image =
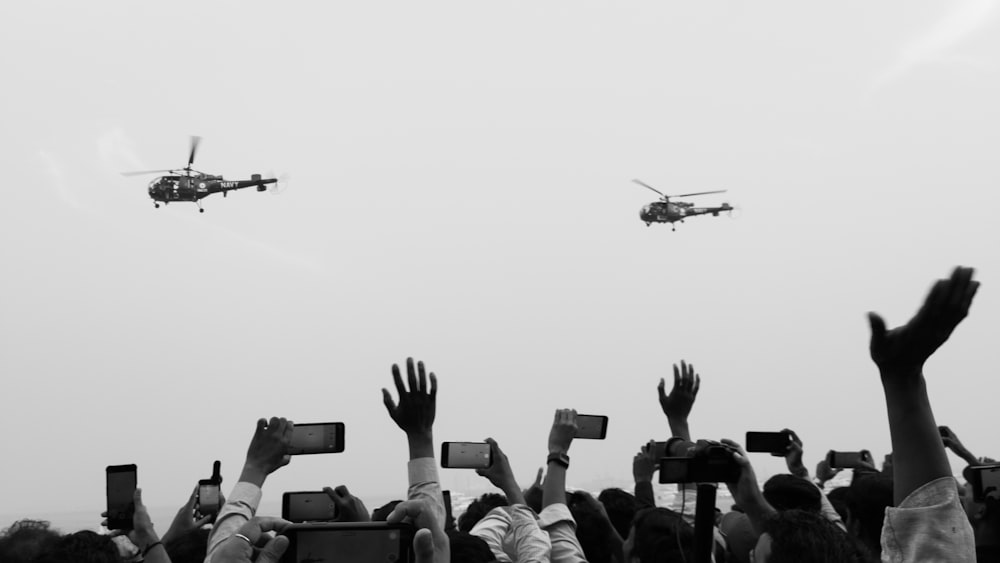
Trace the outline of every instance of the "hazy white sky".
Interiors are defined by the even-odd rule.
[[[229,486],[235,482],[257,417],[279,415],[301,422],[345,421],[347,452],[298,458],[268,481],[264,496],[343,483],[362,495],[405,493],[405,441],[382,407],[380,389],[391,384],[390,365],[411,356],[424,360],[440,381],[436,441],[498,439],[526,486],[544,460],[552,411],[563,406],[610,417],[608,439],[573,444],[569,485],[591,487],[630,480],[632,457],[642,442],[668,434],[655,386],[682,357],[694,363],[704,382],[691,422],[696,437],[743,439],[745,430],[797,429],[811,469],[826,450],[870,448],[879,460],[890,449],[881,388],[867,353],[866,311],[876,309],[894,326],[912,315],[933,280],[959,264],[976,266],[983,285],[970,317],[927,368],[935,413],[979,455],[1000,455],[992,436],[998,353],[990,323],[1000,318],[998,236],[1000,109],[1000,24],[995,0],[952,2],[745,3],[449,2],[410,3],[114,2],[3,3],[0,36],[5,197],[0,212],[0,366],[6,385],[0,404],[6,425],[0,492],[7,513],[104,508],[104,466],[136,462],[148,505],[178,505],[219,458]],[[149,178],[124,178],[119,171],[184,166],[189,134],[204,136],[195,168],[231,178],[286,172],[293,183],[278,196],[249,190],[205,199],[206,214],[185,203],[155,210],[145,191]],[[697,217],[678,227],[642,225],[637,210],[656,196],[629,182],[638,177],[668,193],[729,189],[697,203],[740,205],[741,217]],[[469,471],[442,470],[445,488],[469,490],[486,484]],[[761,477],[782,469],[781,461],[755,455]]]

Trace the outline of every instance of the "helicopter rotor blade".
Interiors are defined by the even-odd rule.
[[[201,138],[200,136],[191,136],[189,160],[188,161],[187,168],[189,171],[193,164],[198,146],[200,142]]]
[[[692,193],[672,195],[668,197],[686,197],[700,195],[719,193],[723,193],[728,190],[715,190],[713,191],[700,192]]]
[[[641,181],[637,179],[633,179],[633,182],[637,184],[647,188],[655,192],[665,198],[669,197],[664,194],[658,190]]]
[[[130,176],[134,176],[150,174],[155,174],[162,173],[173,172],[175,170],[165,169],[163,170],[159,170],[137,171],[123,172],[120,174],[127,177]]]

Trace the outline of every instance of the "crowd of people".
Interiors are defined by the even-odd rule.
[[[570,563],[751,562],[755,563],[930,562],[1000,561],[1000,500],[996,491],[975,491],[977,469],[995,462],[969,453],[952,430],[937,425],[930,405],[923,366],[966,316],[979,285],[971,268],[958,267],[948,279],[937,280],[919,311],[907,323],[889,330],[880,315],[870,313],[870,354],[879,371],[886,401],[892,449],[879,470],[869,455],[848,464],[853,474],[849,485],[828,489],[828,483],[840,469],[823,459],[812,477],[802,462],[803,443],[794,432],[784,453],[789,471],[760,484],[743,446],[731,440],[694,440],[688,422],[702,379],[686,361],[674,366],[673,388],[660,383],[659,400],[672,434],[667,441],[643,444],[633,459],[634,491],[606,488],[598,496],[566,489],[570,450],[578,427],[574,409],[557,409],[548,435],[548,456],[535,482],[525,489],[516,482],[507,457],[496,440],[488,439],[493,463],[476,471],[501,491],[476,498],[463,512],[453,517],[441,491],[433,436],[438,380],[422,363],[407,359],[404,377],[399,366],[392,366],[396,395],[383,388],[386,411],[407,437],[409,452],[407,497],[371,511],[343,485],[325,489],[341,523],[385,522],[412,531],[411,558],[418,563],[539,562]],[[158,563],[328,562],[357,560],[310,557],[294,546],[296,526],[280,518],[256,514],[266,479],[290,461],[288,450],[294,422],[279,417],[258,420],[241,474],[215,515],[200,517],[195,493],[160,537],[136,489],[131,529],[100,534],[88,530],[62,535],[41,521],[20,520],[0,533],[0,563],[56,563],[144,561]],[[731,511],[712,510],[716,483],[698,481],[699,474],[677,485],[682,502],[658,507],[652,484],[665,459],[689,459],[702,472],[722,470],[735,503]],[[967,462],[965,484],[956,479],[945,454],[948,447]]]

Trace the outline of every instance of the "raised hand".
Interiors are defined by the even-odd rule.
[[[737,482],[726,484],[737,504],[745,511],[756,534],[761,534],[763,529],[763,523],[769,517],[775,513],[775,509],[766,502],[760,489],[752,466],[746,453],[739,444],[731,440],[723,439],[722,443],[734,449],[733,458],[741,469],[740,476]]]
[[[640,450],[633,458],[633,475],[635,483],[651,483],[653,475],[658,468],[658,462],[655,441],[651,440],[648,443],[643,445]]]
[[[957,455],[971,465],[976,465],[978,462],[977,458],[965,447],[954,432],[948,426],[938,426],[941,435],[943,444],[946,448],[950,449]]]
[[[870,353],[873,360],[881,370],[883,378],[906,379],[920,375],[925,362],[950,336],[959,323],[967,316],[972,301],[980,283],[972,280],[974,269],[957,266],[949,279],[937,280],[917,314],[904,325],[888,330],[882,317],[872,311],[868,314],[871,330]]]
[[[507,457],[493,438],[486,438],[486,442],[490,444],[492,452],[492,463],[488,468],[475,470],[477,474],[486,478],[495,486],[503,491],[507,498],[510,505],[525,504],[524,494],[520,489],[515,479]]]
[[[294,424],[284,418],[273,417],[268,421],[262,418],[258,420],[255,433],[248,448],[246,459],[240,481],[249,482],[261,486],[268,475],[289,463],[291,458],[287,451],[291,440]]]
[[[161,539],[166,543],[183,536],[208,524],[214,521],[217,514],[210,514],[201,518],[197,518],[195,512],[195,506],[197,502],[198,490],[197,485],[186,503],[177,512],[170,526]],[[225,500],[220,500],[220,505],[224,504]]]
[[[576,410],[570,409],[558,409],[555,413],[553,424],[550,430],[548,441],[549,453],[561,453],[566,454],[575,436],[578,429],[576,420],[577,414]]]
[[[404,386],[398,365],[394,364],[392,370],[395,386],[399,395],[399,401],[398,406],[394,401],[388,389],[382,388],[384,403],[390,416],[402,430],[408,434],[417,434],[430,433],[435,419],[437,384],[436,376],[431,372],[429,376],[430,384],[428,388],[428,379],[423,362],[417,362],[417,370],[414,369],[414,362],[412,358],[407,358],[406,366],[409,391]]]
[[[803,442],[794,431],[786,428],[781,431],[791,434],[792,441],[789,445],[784,455],[788,469],[791,474],[805,479],[809,479],[809,473],[803,462]]]
[[[817,465],[816,470],[816,478],[820,481],[821,486],[833,478],[842,471],[842,468],[832,468],[830,464],[827,456],[822,459]]]
[[[661,378],[658,387],[659,402],[664,413],[668,419],[675,419],[679,421],[686,421],[693,407],[700,385],[700,377],[694,370],[693,364],[688,364],[682,359],[679,365],[673,364],[674,381],[673,388],[668,396],[665,392],[665,380]]]
[[[141,493],[141,489],[137,488],[133,495],[134,508],[132,529],[127,532],[129,540],[143,551],[160,540],[156,533],[147,509],[142,502]]]
[[[271,536],[270,532],[281,532],[291,523],[282,519],[263,517],[256,517],[246,523],[233,535],[226,539],[212,557],[212,561],[216,563],[249,563],[253,561],[257,563],[279,563],[289,544],[288,538],[281,535]],[[259,550],[255,547],[263,541],[267,541]]]
[[[387,522],[394,523],[406,521],[410,522],[419,529],[414,537],[413,544],[416,563],[451,563],[450,544],[448,537],[444,531],[443,523],[438,520],[437,513],[427,501],[422,499],[414,499],[399,503],[387,518]]]
[[[369,512],[360,498],[353,495],[349,492],[346,486],[341,485],[335,488],[324,487],[323,490],[335,505],[337,510],[337,516],[334,521],[341,522],[369,522],[371,519]]]

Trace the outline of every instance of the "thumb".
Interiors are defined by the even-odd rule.
[[[425,528],[417,531],[414,537],[413,545],[416,563],[434,563],[434,545],[431,530]]]
[[[879,344],[883,341],[886,331],[886,327],[884,319],[876,313],[872,312],[868,312],[868,318],[872,333],[871,338],[871,342],[873,346]]]
[[[261,550],[256,560],[257,563],[279,563],[282,556],[288,547],[289,541],[287,537],[279,535],[270,540]]]
[[[142,500],[141,495],[142,491],[140,488],[136,488],[133,495],[133,501],[136,507],[142,507]]]

